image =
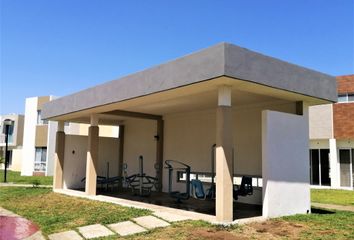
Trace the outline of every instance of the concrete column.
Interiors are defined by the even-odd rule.
[[[232,127],[232,119],[231,96],[231,87],[227,86],[222,86],[219,88],[218,99],[218,105],[216,115],[216,186],[216,218],[218,222],[225,223],[233,222],[233,189],[232,148],[233,144]]]
[[[96,195],[96,188],[98,161],[98,153],[99,137],[99,133],[98,120],[97,116],[93,115],[92,117],[91,115],[91,126],[89,127],[88,142],[87,154],[86,165],[86,178],[85,191],[87,195]]]
[[[339,188],[340,186],[340,181],[339,164],[337,150],[336,139],[329,139],[329,144],[330,154],[329,152],[330,158],[330,173],[331,183],[331,187],[335,188]]]
[[[118,176],[121,177],[123,176],[123,166],[124,148],[124,129],[125,131],[124,125],[120,125],[119,128],[119,153],[118,172]],[[122,188],[122,186],[123,188],[122,181],[119,183],[119,187]]]
[[[64,162],[65,142],[64,122],[59,120],[58,124],[56,136],[55,150],[54,163],[54,172],[53,185],[53,189],[62,189],[63,187],[63,176]]]
[[[157,134],[156,153],[156,165],[157,163],[159,167],[160,168],[156,169],[156,175],[158,179],[159,182],[157,191],[160,192],[162,191],[162,180],[163,174],[162,176],[163,164],[163,152],[164,134],[164,122],[162,119],[158,119],[160,120],[157,120]]]

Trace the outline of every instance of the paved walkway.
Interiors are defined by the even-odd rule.
[[[36,185],[32,184],[26,184],[10,183],[12,182],[8,183],[2,183],[4,182],[0,183],[0,187],[33,187]],[[54,187],[51,185],[39,185],[35,187],[41,187],[50,188]]]
[[[51,240],[77,240],[90,239],[111,236],[117,235],[120,236],[126,236],[146,232],[153,229],[162,227],[166,227],[171,224],[165,220],[149,215],[151,216],[144,216],[132,219],[131,221],[127,221],[110,224],[105,226],[101,224],[96,224],[80,227],[74,230],[73,230],[52,234],[47,237]],[[173,216],[167,216],[167,218],[173,218]]]
[[[33,223],[10,211],[0,207],[0,217],[4,217],[3,221],[11,219],[14,223],[10,225],[10,229],[7,229],[7,224],[6,226],[5,222],[2,224],[0,224],[0,234],[10,234],[9,238],[10,237],[20,237],[21,239],[25,236],[29,237],[24,238],[24,240],[45,240],[45,239],[42,234],[41,231],[35,231],[38,229],[34,229],[35,233],[29,229],[29,225],[33,225]],[[24,225],[24,221],[28,221],[25,223]],[[12,230],[9,232],[6,230]],[[28,236],[29,234],[33,234],[29,236]],[[0,239],[2,239],[1,237],[0,235]]]
[[[329,209],[337,210],[342,211],[349,211],[354,212],[354,206],[346,206],[331,204],[315,203],[311,203],[312,206],[315,207]]]

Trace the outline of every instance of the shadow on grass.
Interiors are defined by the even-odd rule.
[[[316,214],[333,214],[336,212],[332,211],[318,208],[311,208],[311,213]]]

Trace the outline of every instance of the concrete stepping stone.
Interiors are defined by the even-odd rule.
[[[95,225],[91,225],[80,227],[78,228],[79,232],[85,237],[83,238],[89,239],[113,235],[116,233],[114,233],[110,230],[104,226],[100,224],[93,224]]]
[[[153,214],[158,217],[163,219],[169,222],[174,222],[187,220],[191,220],[191,218],[189,218],[189,217],[176,214],[167,212],[154,212]]]
[[[140,226],[130,221],[124,221],[126,222],[121,222],[113,224],[108,225],[109,229],[110,228],[119,234],[119,235],[124,236],[135,234],[147,231],[147,230]]]
[[[138,224],[148,229],[152,229],[160,227],[166,227],[170,225],[169,223],[162,220],[153,216],[145,216],[141,217],[135,218],[133,220]]]
[[[83,238],[76,232],[72,230],[68,231],[52,234],[47,237],[51,240],[82,240]]]

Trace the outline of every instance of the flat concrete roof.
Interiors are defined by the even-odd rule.
[[[325,102],[335,102],[337,98],[336,80],[332,76],[302,67],[258,53],[227,43],[221,43],[214,46],[160,65],[111,81],[102,84],[67,96],[62,97],[45,104],[42,113],[43,118],[49,119],[60,116],[105,105],[124,101],[190,85],[203,82],[225,76],[238,81],[243,81],[261,85],[302,95],[307,98],[319,99],[318,104]]]

